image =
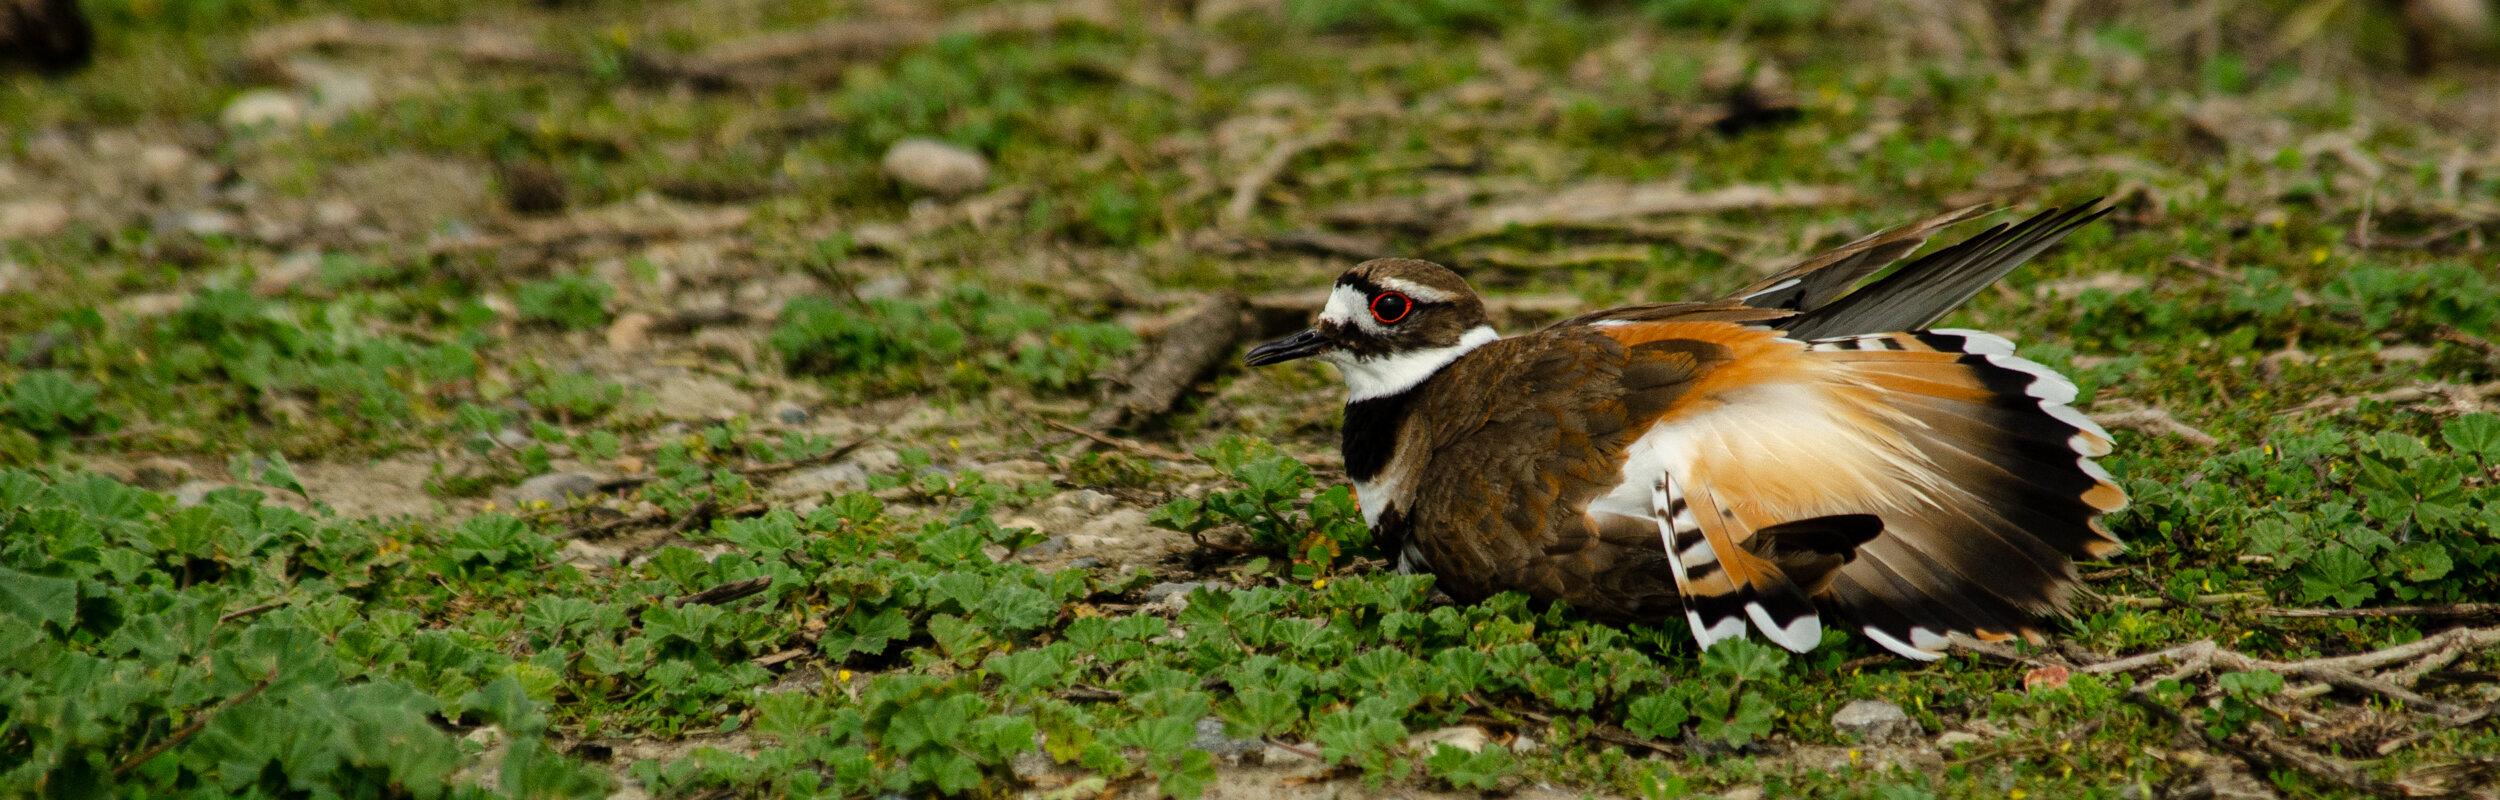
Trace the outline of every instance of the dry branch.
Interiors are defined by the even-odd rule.
[[[2366,618],[2389,617],[2456,618],[2487,618],[2500,619],[2500,603],[2458,603],[2433,606],[2395,606],[2343,609],[2309,608],[2279,608],[2261,609],[2253,612],[2256,616],[2282,618]]]
[[[1279,142],[1254,165],[1235,180],[1231,199],[1224,212],[1224,218],[1228,225],[1238,225],[1248,220],[1255,209],[1260,194],[1283,173],[1295,158],[1304,153],[1340,140],[1345,135],[1342,126],[1332,123],[1314,131]]]
[[[1387,242],[1376,238],[1312,230],[1296,231],[1265,236],[1236,236],[1209,230],[1192,242],[1198,249],[1218,255],[1235,256],[1253,253],[1284,252],[1353,259],[1360,261],[1396,255]]]
[[[2105,601],[2110,607],[2125,608],[2158,608],[2227,605],[2260,602],[2266,598],[2263,594],[2255,592],[2234,592],[2199,595],[2183,600],[2166,596],[2109,596]]]
[[[288,601],[280,600],[258,605],[223,614],[218,621],[224,623],[252,616],[285,606]]]
[[[2176,420],[2163,408],[2146,408],[2090,415],[2093,421],[2107,428],[2131,430],[2151,434],[2176,436],[2203,447],[2211,447],[2219,444],[2219,440],[2211,435]]]
[[[2500,359],[2500,344],[2496,344],[2488,339],[2471,334],[2449,325],[2441,325],[2435,334],[2438,339],[2470,348],[2479,352],[2487,359]]]
[[[725,509],[707,508],[711,501],[707,501],[692,512],[681,516],[661,510],[618,517],[604,522],[574,528],[553,537],[559,540],[576,538],[599,539],[621,531],[667,523],[672,524],[672,533],[681,533],[692,528],[692,521],[726,518],[741,518],[761,515],[771,510],[772,506],[762,503],[751,503]],[[640,551],[630,551],[624,560],[630,561]]]
[[[848,61],[881,56],[924,45],[950,35],[985,36],[1048,32],[1074,23],[1117,28],[1123,16],[1107,2],[1083,0],[1076,2],[1044,2],[996,5],[972,10],[943,21],[913,18],[859,20],[846,18],[801,31],[770,33],[718,44],[703,51],[700,62],[735,77],[739,82],[750,83],[776,76],[755,76],[755,71],[779,69],[793,62],[811,62],[819,72]]]
[[[1130,388],[1118,401],[1098,408],[1084,426],[1097,432],[1143,424],[1168,412],[1198,377],[1212,370],[1228,355],[1244,334],[1243,315],[1245,300],[1234,292],[1221,292],[1210,296],[1178,322],[1168,327],[1149,358],[1125,381]]]
[[[1681,185],[1658,183],[1628,184],[1607,182],[1581,184],[1550,194],[1494,204],[1465,215],[1458,227],[1463,238],[1493,233],[1515,226],[1581,225],[1658,215],[1822,206],[1848,202],[1855,197],[1851,189],[1839,186],[1798,186],[1776,187],[1741,185],[1696,193]]]
[[[421,57],[445,54],[476,66],[590,75],[594,66],[580,55],[542,48],[527,34],[510,30],[471,27],[453,28],[420,26],[333,17],[326,17],[267,28],[253,35],[243,46],[245,63],[256,69],[284,74],[286,56],[307,49],[356,47],[397,51]],[[659,53],[628,51],[622,55],[627,75],[652,84],[679,81],[704,89],[726,88],[729,82],[721,72],[702,62]]]
[[[769,588],[773,581],[770,576],[759,576],[754,578],[718,584],[695,593],[677,598],[671,602],[672,606],[681,607],[689,605],[719,605],[760,593]]]
[[[882,427],[878,432],[856,438],[844,444],[821,453],[785,461],[746,466],[736,470],[740,476],[751,480],[801,468],[833,463],[855,452],[884,433]],[[638,487],[655,479],[651,474],[614,477],[598,483],[598,491],[605,493]]]
[[[2324,411],[2330,413],[2342,413],[2354,410],[2364,401],[2396,403],[2420,401],[2443,395],[2466,401],[2478,402],[2484,399],[2500,397],[2500,380],[2472,386],[2438,383],[2396,389],[2359,396],[2321,398],[2297,407],[2294,411]]]
[[[1055,420],[1044,420],[1051,426],[1083,437],[1098,443],[1114,447],[1146,457],[1168,460],[1183,461],[1197,460],[1194,456],[1157,447],[1133,440],[1111,436]]]
[[[2451,660],[2464,651],[2500,645],[2500,628],[2480,629],[2458,628],[2411,643],[2362,654],[2287,662],[2260,659],[2220,647],[2208,639],[2172,648],[2087,666],[2082,671],[2095,674],[2129,672],[2175,664],[2177,668],[2141,685],[2148,686],[2161,680],[2176,680],[2215,670],[2265,671],[2375,694],[2428,710],[2443,717],[2454,717],[2465,713],[2446,703],[2422,695],[2388,680],[2368,675],[2364,671],[2428,657],[2444,657]]]
[[[611,208],[588,211],[556,219],[518,223],[507,233],[445,240],[428,248],[431,253],[440,254],[521,248],[549,250],[597,242],[631,245],[650,241],[729,234],[745,226],[752,216],[746,208],[733,206],[709,207],[667,204],[656,210]]]
[[[922,18],[844,19],[802,31],[771,33],[720,43],[693,57],[635,49],[621,53],[625,74],[644,83],[684,83],[699,89],[720,90],[739,85],[755,86],[837,75],[846,64],[926,45],[950,35],[983,36],[1046,32],[1075,23],[1114,28],[1122,17],[1108,2],[1081,0],[984,7],[942,21]],[[251,37],[243,47],[246,63],[262,70],[283,73],[287,56],[306,49],[355,47],[396,51],[422,57],[446,55],[479,67],[590,74],[596,67],[581,54],[540,47],[528,34],[503,29],[431,27],[329,17],[267,28]]]
[[[278,675],[278,669],[274,666],[266,676],[250,689],[209,709],[193,719],[191,723],[176,731],[164,740],[126,759],[112,770],[116,779],[125,777],[132,771],[159,755],[199,734],[217,715],[260,695],[272,686]]]

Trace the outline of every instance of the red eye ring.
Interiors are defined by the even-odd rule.
[[[1383,293],[1373,298],[1369,305],[1370,312],[1378,322],[1385,325],[1397,323],[1410,314],[1414,306],[1412,299],[1401,293],[1392,291]],[[1384,310],[1383,303],[1395,299],[1389,310]]]

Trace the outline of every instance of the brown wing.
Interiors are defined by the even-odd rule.
[[[1496,342],[1453,364],[1428,385],[1401,438],[1430,449],[1414,477],[1413,513],[1405,518],[1416,546],[1450,595],[1469,602],[1511,588],[1545,601],[1561,600],[1602,615],[1638,619],[1662,618],[1680,605],[1654,521],[1586,513],[1589,502],[1620,484],[1624,449],[1703,375],[1725,363],[1730,351],[1706,340],[1666,340],[1628,344],[1587,327],[1548,331]]]
[[[2015,224],[1997,226],[1899,267],[1884,278],[1850,292],[1858,283],[1920,248],[1939,229],[1980,216],[1985,210],[1974,205],[1896,229],[1881,232],[1808,259],[1715,301],[1647,304],[1590,313],[1559,322],[1551,327],[1570,327],[1605,322],[1714,321],[1761,324],[1780,328],[1800,339],[1816,339],[1916,329],[1929,325],[1988,285],[2108,212],[2093,200],[2065,210],[2052,209]]]
[[[1946,212],[1911,224],[1877,232],[1809,258],[1719,299],[1718,304],[1805,311],[1826,305],[1869,276],[1916,251],[1940,229],[1988,214],[1986,206],[1974,205]]]

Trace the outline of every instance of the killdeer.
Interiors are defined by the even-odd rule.
[[[1920,258],[1852,293],[1848,289],[1919,248],[1937,230],[1985,213],[1968,208],[1850,242],[1714,301],[1647,304],[1599,311],[1506,339],[1489,326],[1483,301],[1461,276],[1433,262],[1393,258],[1363,262],[1341,276],[1313,327],[1248,352],[1252,367],[1311,357],[1337,366],[1350,390],[1341,439],[1345,465],[1374,538],[1404,572],[1429,571],[1450,596],[1469,603],[1508,589],[1622,620],[1664,620],[1680,610],[1703,648],[1753,629],[1794,652],[1818,645],[1826,609],[1892,652],[1918,660],[1939,659],[1953,632],[1991,640],[2038,638],[2037,619],[2063,611],[2077,581],[2073,559],[2109,557],[2122,546],[2098,521],[2128,499],[2094,459],[2111,451],[2111,436],[2071,407],[2078,387],[1988,332],[1923,328],[2021,264],[2107,212],[2091,204],[1996,227]]]

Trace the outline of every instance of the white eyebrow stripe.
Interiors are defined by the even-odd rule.
[[[1333,322],[1341,326],[1355,326],[1377,335],[1384,332],[1371,318],[1366,305],[1368,301],[1361,292],[1350,286],[1339,285],[1332,290],[1330,298],[1319,317],[1321,322]]]
[[[1400,278],[1384,277],[1373,281],[1380,287],[1405,294],[1414,301],[1428,303],[1450,302],[1451,298],[1445,291]]]

